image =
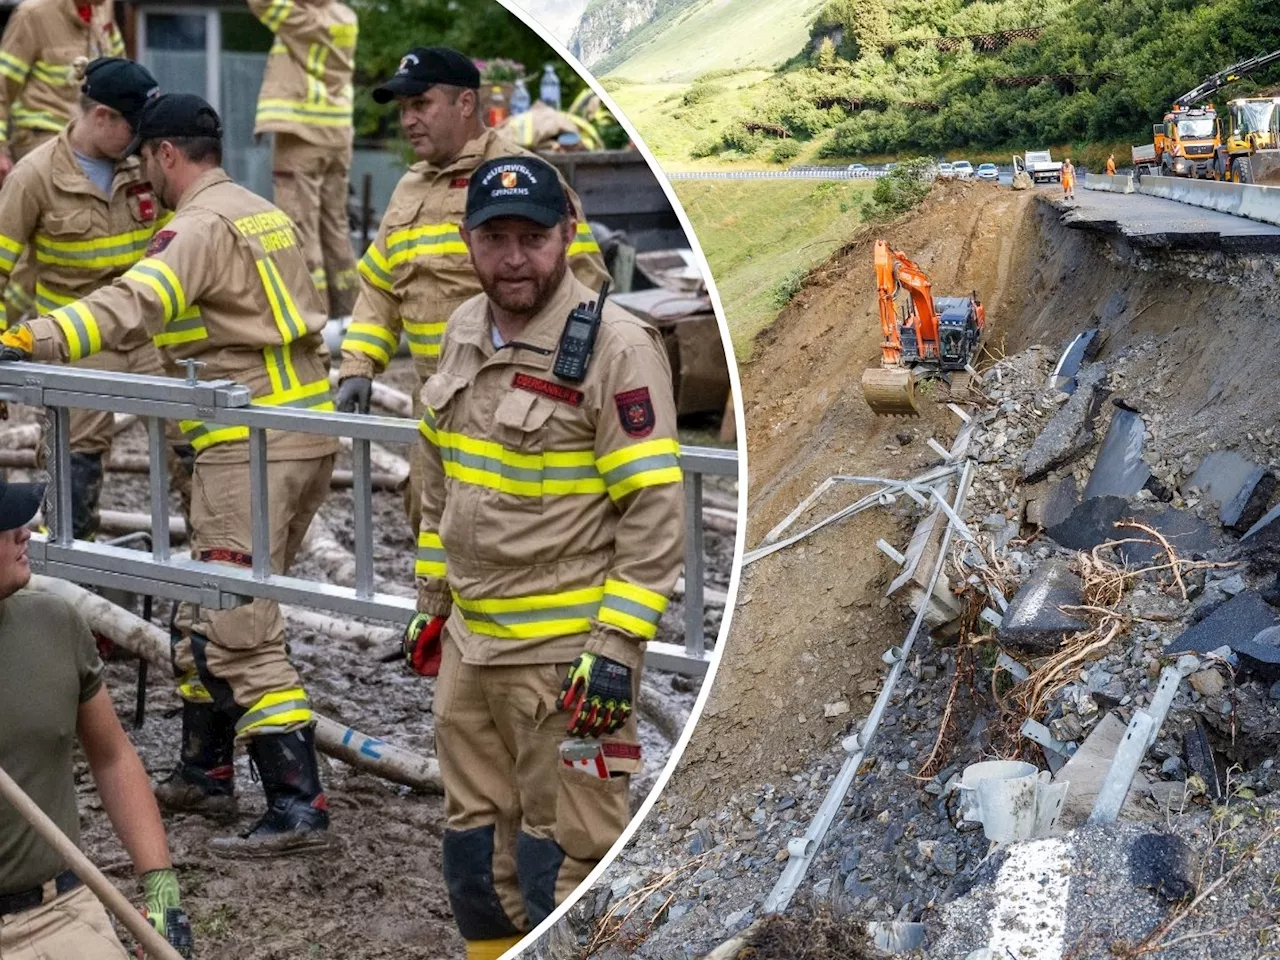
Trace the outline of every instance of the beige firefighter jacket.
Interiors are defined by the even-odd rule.
[[[580,143],[572,149],[587,150],[603,150],[603,144],[597,131],[588,121],[571,113],[558,111],[540,101],[535,101],[528,110],[521,114],[508,117],[498,128],[499,133],[527,150],[542,151],[555,151],[563,149],[559,138],[566,134],[576,135]]]
[[[89,6],[90,23],[81,18],[78,0],[25,0],[14,11],[0,39],[0,140],[7,139],[5,132],[10,120],[14,128],[57,133],[69,122],[79,97],[79,84],[74,78],[73,62],[80,57],[125,56],[125,47],[114,21],[113,0],[99,6]]]
[[[353,376],[372,377],[383,370],[398,346],[403,329],[420,378],[425,379],[436,367],[446,319],[465,301],[481,292],[458,227],[464,218],[470,173],[485,161],[504,156],[531,155],[490,129],[467,145],[452,163],[442,168],[420,162],[409,169],[394,192],[376,236],[359,264],[360,290],[350,326],[342,344],[341,378]],[[568,252],[571,269],[584,283],[598,290],[607,275],[599,247],[586,224],[577,195],[567,190],[578,220],[578,234]]]
[[[95,353],[108,343],[127,350],[153,337],[170,359],[202,361],[198,376],[204,380],[230,379],[250,387],[254,404],[323,410],[334,410],[328,381],[328,353],[321,334],[328,315],[315,291],[290,218],[266,201],[233,181],[217,167],[202,175],[184,195],[172,220],[152,238],[144,258],[111,284],[30,322],[37,361],[68,361]],[[191,420],[178,424],[199,457],[218,462],[247,462],[249,429]],[[270,460],[304,459],[336,453],[336,440],[318,435],[268,432]]]
[[[111,195],[107,198],[84,173],[72,151],[68,138],[74,124],[18,162],[0,190],[0,296],[7,285],[12,271],[28,246],[34,246],[36,269],[36,306],[44,314],[75,301],[119,276],[142,259],[156,229],[172,216],[163,212],[150,183],[144,178],[140,161],[134,157],[117,164]]]
[[[426,453],[417,567],[419,610],[436,616],[452,612],[448,631],[469,664],[568,663],[586,648],[638,669],[642,662],[645,642],[653,638],[681,568],[685,533],[683,487],[670,366],[659,332],[623,310],[607,304],[586,379],[580,384],[558,379],[551,370],[568,312],[598,295],[568,273],[549,304],[510,345],[494,348],[486,296],[468,300],[448,321],[439,368],[422,390],[426,411],[420,425]]]
[[[272,132],[292,134],[320,147],[346,148],[353,139],[353,78],[358,29],[358,16],[345,4],[331,0],[311,4],[295,0],[248,0],[254,15],[275,35],[259,95],[254,134]]]

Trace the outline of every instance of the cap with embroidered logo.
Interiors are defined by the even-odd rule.
[[[425,92],[433,85],[441,84],[477,90],[480,85],[480,72],[469,57],[453,49],[444,47],[419,47],[411,50],[402,58],[393,77],[372,91],[374,101],[381,104],[388,103],[398,97],[416,96]]]
[[[545,227],[553,226],[562,220],[568,209],[566,194],[556,170],[546,162],[530,156],[511,156],[492,159],[479,166],[470,176],[464,225],[471,230],[490,220],[501,217],[513,217],[531,220]]]

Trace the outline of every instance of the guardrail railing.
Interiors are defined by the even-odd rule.
[[[52,455],[49,470],[55,505],[48,535],[34,535],[27,552],[33,571],[77,582],[221,609],[233,607],[259,597],[361,617],[403,623],[414,614],[414,599],[376,591],[373,562],[373,489],[370,452],[372,443],[407,446],[421,441],[415,420],[252,405],[249,388],[233,382],[132,375],[45,364],[0,364],[0,399],[51,409]],[[266,431],[270,429],[351,438],[355,564],[354,588],[270,572]],[[170,542],[165,420],[197,420],[249,428],[253,567],[247,569],[171,555]],[[148,431],[151,534],[151,553],[73,538],[70,474],[70,408],[85,408],[140,416]],[[704,633],[705,579],[703,552],[702,488],[704,475],[738,476],[736,451],[686,446],[682,451],[688,527],[685,555],[685,645],[650,642],[646,661],[650,666],[692,675],[704,675],[710,662]]]

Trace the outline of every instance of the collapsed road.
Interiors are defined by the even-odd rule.
[[[928,269],[938,289],[976,290],[986,305],[991,331],[964,414],[974,422],[963,458],[974,471],[942,589],[932,592],[902,569],[929,518],[945,517],[935,496],[895,496],[760,557],[745,569],[730,641],[706,710],[675,775],[631,844],[541,950],[544,957],[872,957],[872,941],[925,956],[1012,960],[1134,956],[1242,958],[1267,955],[1280,911],[1276,752],[1280,745],[1280,520],[1274,520],[1280,398],[1271,388],[1280,351],[1276,231],[1145,197],[1082,194],[1075,204],[968,183],[937,188],[916,211],[877,231]],[[954,410],[925,396],[920,419],[874,419],[860,395],[856,372],[876,360],[879,343],[870,235],[855,240],[810,274],[803,291],[762,336],[743,378],[751,471],[749,546],[790,519],[787,538],[860,501],[869,488],[826,481],[839,475],[903,480],[928,475],[966,427]],[[1029,791],[1031,818],[985,812],[965,771],[991,759],[1014,762],[1007,784]],[[866,749],[817,849],[802,843],[847,758]],[[773,914],[779,880],[799,855],[812,860],[784,912]],[[869,746],[859,735],[888,674],[899,675]],[[925,598],[928,629],[901,662],[894,655]],[[943,519],[923,534],[925,544],[955,524]]]

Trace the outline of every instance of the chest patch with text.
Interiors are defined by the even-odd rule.
[[[563,385],[521,373],[515,373],[512,383],[513,387],[546,396],[554,400],[574,406],[581,406],[585,395],[581,392]]]
[[[469,178],[465,177],[459,177],[453,179],[450,184],[451,189],[466,189],[469,185]]]
[[[621,426],[628,435],[634,437],[643,437],[651,433],[655,425],[656,417],[651,397],[647,386],[617,394],[614,397]]]

